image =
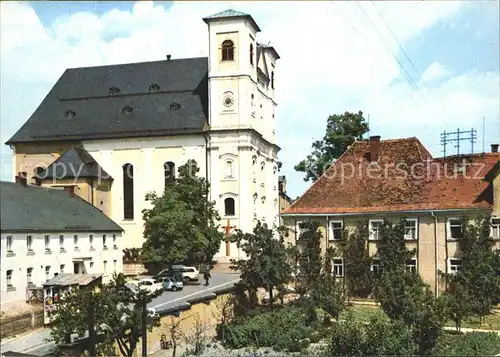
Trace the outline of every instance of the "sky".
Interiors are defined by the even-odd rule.
[[[379,135],[384,139],[417,136],[434,156],[441,156],[440,132],[477,129],[476,152],[500,142],[500,56],[499,1],[403,1],[217,2],[96,2],[0,2],[0,138],[3,145],[30,116],[66,68],[145,61],[163,60],[168,53],[174,58],[206,56],[208,51],[207,27],[201,18],[230,8],[251,14],[262,30],[257,41],[273,45],[281,56],[275,72],[276,84],[279,157],[283,164],[280,174],[287,176],[287,193],[293,198],[302,194],[311,184],[303,181],[304,174],[295,172],[293,166],[311,152],[311,142],[323,137],[328,115],[361,110],[369,119],[371,135]],[[12,180],[12,152],[8,146],[1,145],[0,175],[2,180]],[[471,152],[470,143],[462,142],[461,153]]]

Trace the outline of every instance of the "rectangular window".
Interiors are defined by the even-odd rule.
[[[373,259],[370,269],[370,270],[374,276],[380,276],[382,272],[381,264],[381,260],[379,259]]]
[[[384,221],[382,220],[370,220],[369,223],[370,232],[369,233],[369,239],[372,240],[379,240],[380,238],[380,230],[382,226]]]
[[[343,221],[330,221],[330,235],[329,240],[341,240],[342,238]]]
[[[496,217],[491,219],[491,237],[495,239],[500,239],[500,218],[496,218]]]
[[[117,266],[117,260],[113,260],[113,271],[116,272]]]
[[[13,236],[7,236],[6,239],[6,246],[7,252],[12,252],[12,248]]]
[[[296,239],[300,239],[303,231],[306,229],[302,228],[302,224],[306,222],[304,221],[297,221],[296,224]]]
[[[103,270],[105,274],[107,271],[107,261],[103,261]]]
[[[449,259],[449,273],[451,274],[455,274],[460,270],[461,266],[461,259]]]
[[[50,278],[50,268],[51,268],[50,266],[46,266],[45,269],[45,278],[47,282]]]
[[[90,247],[92,248],[93,247],[93,243],[94,237],[91,233],[89,236]]]
[[[50,237],[49,235],[45,235],[44,238],[45,249],[46,251],[50,251]]]
[[[77,249],[78,249],[78,235],[74,235],[74,248]]]
[[[413,273],[417,273],[417,261],[414,257],[414,259],[408,260],[406,263],[406,271],[409,272]]]
[[[32,247],[33,237],[30,235],[29,234],[26,238],[27,248],[28,251],[32,251]]]
[[[405,239],[409,240],[413,240],[417,239],[418,235],[418,221],[415,217],[411,219],[406,219],[405,222]]]
[[[460,219],[452,218],[451,217],[448,221],[449,225],[448,235],[448,239],[457,239],[462,238],[462,223]]]
[[[7,270],[6,273],[6,281],[7,287],[12,287],[12,282],[13,270]]]
[[[60,250],[64,250],[64,235],[59,235],[59,244]]]
[[[33,279],[32,274],[33,276],[33,268],[31,267],[29,268],[27,268],[26,276],[27,278],[27,284],[30,285],[28,284],[33,284],[33,280],[31,279]]]
[[[114,234],[112,235],[113,245],[114,249],[117,249],[116,240],[116,234]]]
[[[333,259],[332,266],[333,274],[337,277],[343,277],[343,259],[339,258],[337,259]]]
[[[106,249],[107,249],[106,240],[106,236],[104,233],[102,237],[103,241],[103,248]]]
[[[64,274],[65,264],[61,264],[60,267],[60,273],[63,274]]]

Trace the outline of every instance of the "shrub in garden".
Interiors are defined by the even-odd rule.
[[[435,353],[436,356],[493,356],[500,353],[500,336],[493,332],[486,333],[484,332],[474,332],[465,334],[459,333],[444,333],[439,340]]]

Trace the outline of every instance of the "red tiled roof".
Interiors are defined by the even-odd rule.
[[[451,156],[434,159],[416,137],[411,138],[380,141],[378,162],[370,163],[369,141],[356,141],[346,151],[305,193],[282,214],[319,214],[354,213],[425,210],[491,208],[493,203],[492,185],[485,178],[500,160],[500,153]],[[464,173],[457,173],[456,168],[460,166],[465,168]]]

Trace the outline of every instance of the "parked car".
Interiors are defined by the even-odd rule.
[[[147,293],[154,294],[160,291],[163,291],[163,285],[158,280],[150,278],[146,278],[140,280],[137,285],[138,285],[139,289],[143,289],[149,292]]]
[[[174,271],[180,272],[182,274],[184,283],[185,282],[190,281],[195,281],[199,280],[199,270],[196,268],[191,266],[177,265],[173,265],[171,270]]]
[[[157,279],[161,282],[162,282],[163,288],[163,290],[167,290],[172,291],[182,290],[184,285],[182,281],[177,281],[170,277],[165,277]]]
[[[160,280],[162,278],[168,277],[173,279],[174,281],[178,282],[180,281],[181,282],[184,280],[183,277],[182,273],[178,272],[180,271],[174,271],[170,269],[164,269],[154,276],[153,278],[156,279]]]

